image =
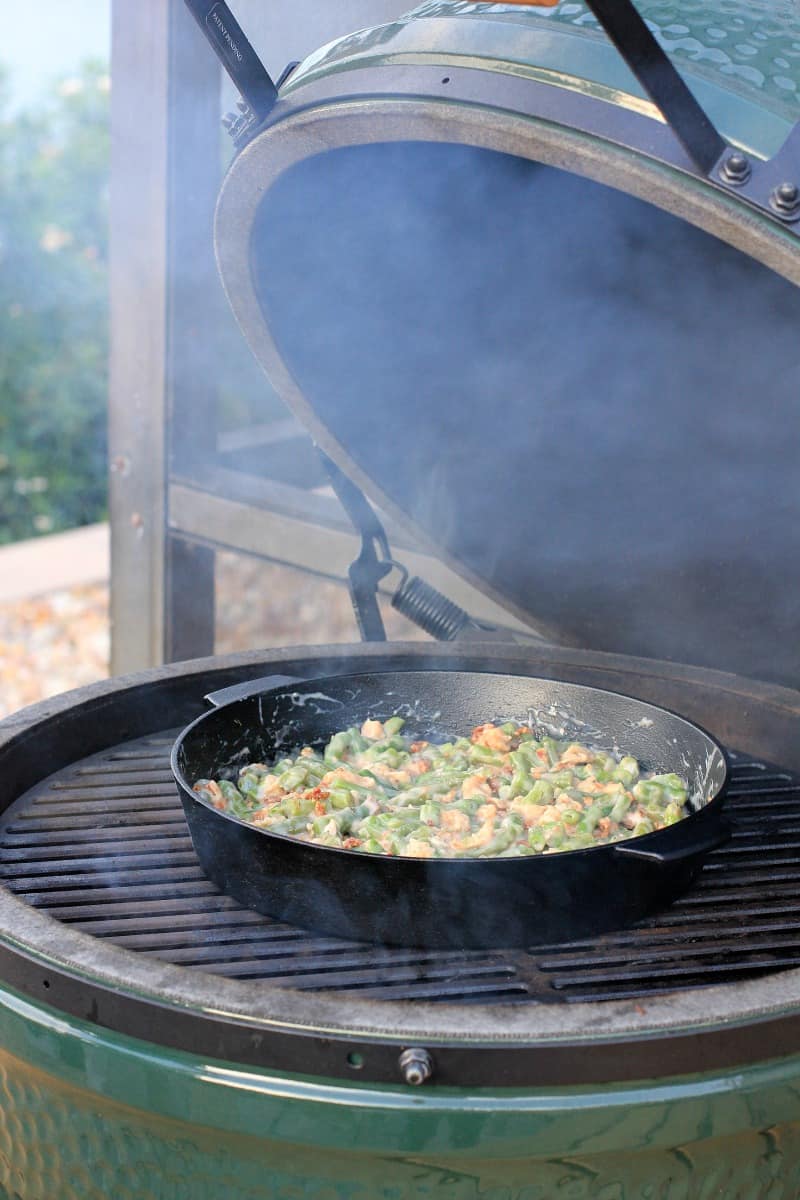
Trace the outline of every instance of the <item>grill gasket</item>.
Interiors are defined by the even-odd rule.
[[[9,807],[0,826],[0,879],[16,897],[71,928],[165,962],[222,976],[303,990],[349,993],[376,1000],[420,1000],[452,1003],[549,1003],[633,999],[749,978],[800,966],[800,901],[793,902],[800,876],[800,778],[762,761],[734,754],[726,813],[733,823],[732,843],[711,856],[692,891],[664,912],[629,930],[581,942],[525,950],[450,952],[383,948],[319,936],[247,911],[206,881],[197,864],[167,759],[174,735],[167,732],[118,746],[75,763],[38,784]]]

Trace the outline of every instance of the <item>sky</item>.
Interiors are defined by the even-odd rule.
[[[0,48],[0,61],[11,73],[12,105],[17,108],[25,106],[47,92],[56,78],[73,72],[85,58],[108,59],[110,43],[110,0],[30,0],[26,3],[12,5],[10,0],[0,0],[0,13],[7,11],[7,20],[3,23],[6,32],[13,28],[13,37],[5,37]]]

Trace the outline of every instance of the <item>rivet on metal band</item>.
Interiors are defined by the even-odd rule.
[[[414,1086],[419,1086],[423,1084],[431,1077],[433,1070],[433,1064],[430,1054],[423,1048],[409,1048],[402,1053],[399,1059],[399,1065],[404,1079],[407,1084]]]

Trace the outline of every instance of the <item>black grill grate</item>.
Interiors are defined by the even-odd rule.
[[[318,936],[245,910],[206,881],[197,864],[167,760],[173,737],[167,734],[123,746],[79,763],[40,784],[8,809],[0,832],[0,880],[21,899],[70,926],[142,954],[219,975],[305,989],[349,991],[378,999],[427,999],[462,1003],[628,999],[752,977],[800,965],[800,779],[784,771],[734,754],[728,813],[733,825],[732,842],[712,855],[693,890],[662,914],[627,931],[584,942],[519,951],[455,952],[384,949]]]

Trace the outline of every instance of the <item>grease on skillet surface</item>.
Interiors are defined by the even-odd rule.
[[[471,734],[439,745],[402,736],[403,719],[396,716],[383,722],[371,719],[333,735],[321,752],[307,745],[296,756],[279,758],[274,764],[249,763],[240,770],[237,781],[198,779],[193,790],[211,805],[265,830],[317,844],[368,853],[425,858],[514,857],[576,850],[635,837],[662,829],[687,815],[688,783],[677,775],[646,773],[636,759],[546,737],[537,738],[530,728],[512,723],[478,725]]]

